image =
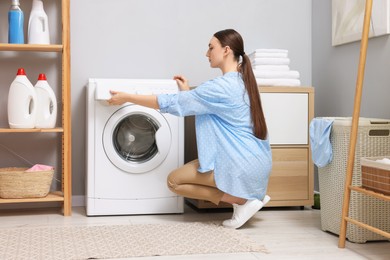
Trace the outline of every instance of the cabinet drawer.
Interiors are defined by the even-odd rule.
[[[309,101],[307,93],[261,93],[261,99],[265,117],[266,119],[269,132],[270,144],[308,144],[308,125]]]
[[[271,175],[269,180],[268,193],[271,197],[273,201],[278,200],[299,200],[308,199],[309,181],[309,169],[308,160],[309,152],[308,148],[272,148],[273,165]]]

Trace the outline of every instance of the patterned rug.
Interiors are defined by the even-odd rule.
[[[46,260],[82,259],[105,259],[147,256],[180,255],[221,253],[252,252],[266,252],[265,248],[238,231],[225,228],[215,223],[205,223],[195,222],[193,223],[156,224],[129,225],[87,226],[12,228],[0,230],[0,259],[4,260],[9,259],[42,259]]]

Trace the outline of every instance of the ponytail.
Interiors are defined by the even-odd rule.
[[[261,103],[260,96],[256,80],[254,75],[249,57],[245,54],[243,41],[241,35],[233,29],[228,29],[217,32],[214,35],[220,42],[222,46],[229,46],[233,50],[234,56],[238,63],[241,55],[243,61],[239,65],[238,70],[241,74],[244,82],[245,87],[249,97],[250,102],[250,106],[251,118],[253,125],[253,132],[256,137],[263,140],[267,139],[267,127]]]
[[[263,140],[267,138],[267,128],[261,102],[260,95],[255,77],[252,68],[249,58],[244,52],[241,56],[242,56],[242,62],[239,67],[239,72],[241,72],[245,86],[247,92],[249,97],[250,103],[251,118],[253,123],[253,131],[255,136]]]

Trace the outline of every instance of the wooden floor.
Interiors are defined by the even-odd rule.
[[[338,248],[338,236],[321,230],[320,221],[320,211],[309,208],[302,210],[298,208],[265,208],[257,213],[252,219],[239,230],[265,246],[270,253],[258,253],[221,254],[201,255],[194,255],[163,257],[144,257],[131,259],[152,260],[178,259],[176,260],[199,259],[229,260],[236,259],[245,260],[268,259],[346,259],[357,260],[361,259],[386,260],[390,259],[390,241],[370,242],[363,244],[359,244],[347,242],[345,249]],[[64,217],[57,208],[43,209],[21,210],[9,209],[0,209],[0,228],[5,228],[27,226],[57,226],[107,224],[133,224],[199,221],[221,221],[231,217],[231,212],[227,210],[217,210],[198,211],[186,205],[184,214],[160,215],[118,216],[86,217],[84,207],[73,208],[72,217]]]

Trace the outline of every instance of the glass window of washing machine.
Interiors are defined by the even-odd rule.
[[[113,142],[115,149],[120,157],[126,161],[140,163],[147,161],[155,156],[158,150],[155,139],[155,135],[159,127],[157,123],[149,116],[141,114],[132,114],[121,120],[115,127],[113,135]]]

